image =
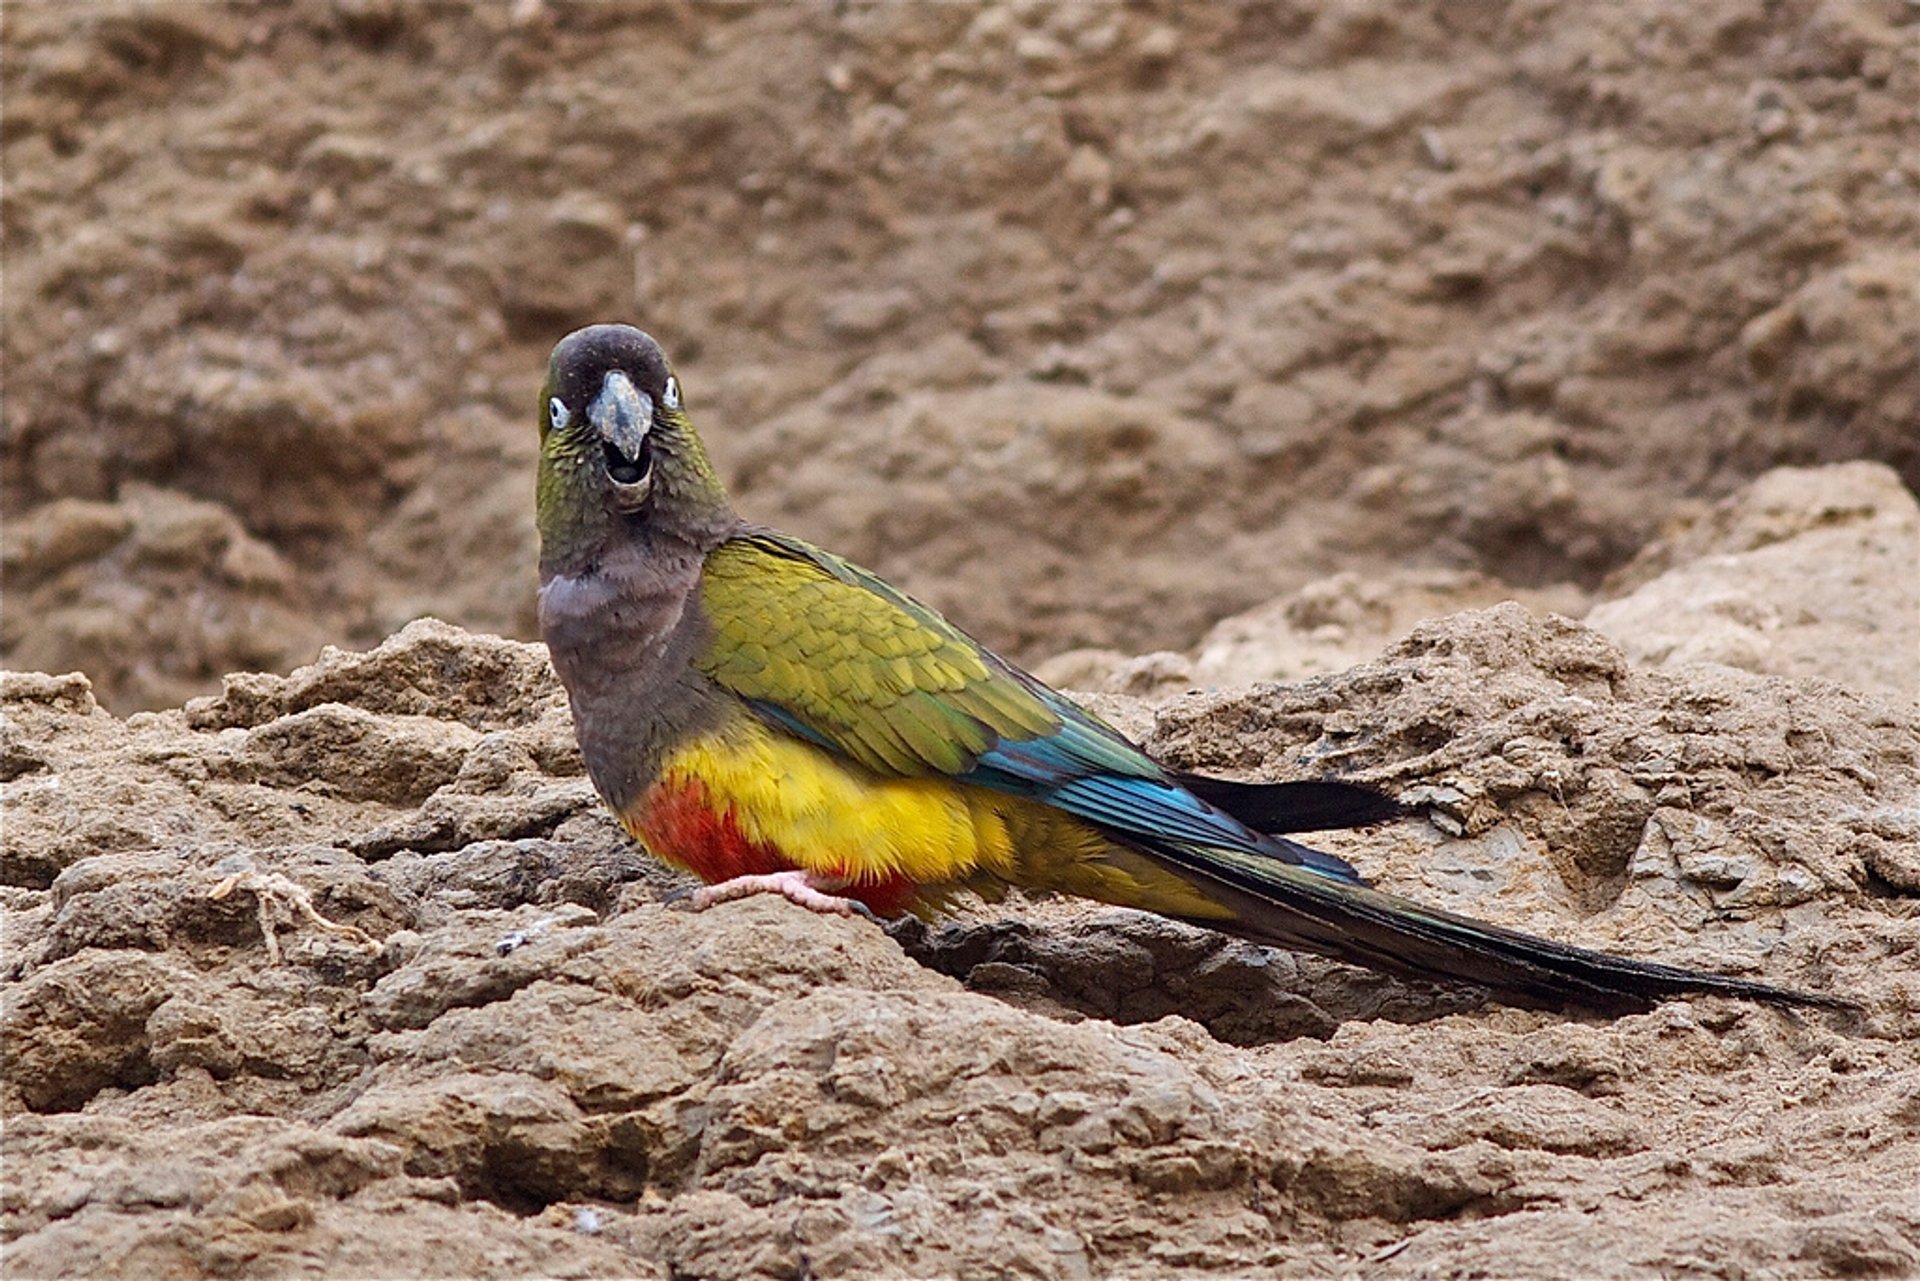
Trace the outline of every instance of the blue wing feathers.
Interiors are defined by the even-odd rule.
[[[1082,717],[1069,705],[1063,705],[1061,732],[1038,739],[1000,742],[981,755],[974,771],[961,777],[998,790],[1031,797],[1137,841],[1171,840],[1205,846],[1224,846],[1273,857],[1349,883],[1363,883],[1357,870],[1340,858],[1284,839],[1260,834],[1175,783],[1152,760],[1107,728]]]
[[[1170,843],[1220,847],[1278,860],[1348,883],[1363,883],[1357,871],[1343,860],[1278,837],[1257,832],[1185,787],[1125,737],[1041,682],[1002,661],[974,642],[983,661],[1020,681],[1055,714],[1058,730],[1023,740],[998,736],[981,723],[979,743],[952,743],[954,767],[939,770],[956,779],[1047,804],[1110,831],[1120,839],[1145,846]],[[907,610],[925,610],[864,571],[798,543],[769,533],[762,539],[774,552],[813,560],[842,581],[880,595]],[[768,723],[832,752],[848,755],[846,746],[808,721],[794,709],[763,697],[745,698],[750,709]],[[903,741],[885,759],[949,762]],[[925,726],[929,733],[941,732],[938,724]]]
[[[1173,781],[1156,763],[1111,729],[1095,721],[1057,695],[1048,700],[1060,714],[1063,728],[1054,734],[1027,740],[1000,739],[979,755],[974,766],[955,777],[1001,792],[1037,800],[1141,843],[1172,841],[1201,846],[1224,846],[1279,859],[1347,883],[1364,883],[1357,870],[1339,857],[1278,837],[1257,833]],[[769,723],[828,750],[840,751],[836,744],[784,706],[762,699],[747,699],[748,706]]]
[[[1046,691],[1063,724],[1059,732],[1030,740],[1000,739],[979,755],[973,767],[955,777],[1001,792],[1037,800],[1124,836],[1132,842],[1174,841],[1201,846],[1221,846],[1272,857],[1348,883],[1364,883],[1357,870],[1340,858],[1282,838],[1258,833],[1173,781],[1161,768],[1135,746],[1058,695]],[[745,700],[752,711],[773,725],[833,752],[839,746],[784,706],[758,698]]]

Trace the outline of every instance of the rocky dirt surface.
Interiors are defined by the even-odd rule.
[[[1909,3],[1103,4],[253,3],[15,0],[0,11],[0,410],[0,916],[0,1272],[10,1277],[1314,1275],[1768,1278],[1920,1275],[1920,267],[1920,9]],[[1511,1009],[1088,904],[1028,900],[883,929],[755,900],[688,915],[665,902],[680,883],[623,837],[586,785],[552,672],[531,635],[533,388],[559,334],[596,319],[632,319],[666,341],[742,508],[868,562],[1067,687],[1172,763],[1253,778],[1355,776],[1394,790],[1414,817],[1324,842],[1392,890],[1558,938],[1858,997],[1859,1015],[1803,1015],[1704,999],[1615,1020]]]
[[[85,670],[115,711],[175,705],[236,669],[292,670],[327,640],[372,644],[418,614],[530,636],[532,393],[551,342],[577,323],[628,318],[656,331],[680,358],[691,402],[747,508],[874,565],[1028,660],[1080,646],[1186,649],[1217,620],[1343,572],[1546,592],[1572,610],[1667,526],[1776,465],[1875,458],[1920,484],[1920,150],[1920,14],[1905,0],[1477,4],[619,4],[240,3],[14,0],[1,24],[6,512],[1,653],[12,666]]]
[[[1057,685],[1080,690],[1146,695],[1335,673],[1364,660],[1427,617],[1516,599],[1538,612],[1580,613],[1639,663],[1675,668],[1712,664],[1762,674],[1817,676],[1896,700],[1920,700],[1920,504],[1889,467],[1860,461],[1823,468],[1778,468],[1710,507],[1680,517],[1589,598],[1568,589],[1517,589],[1477,573],[1401,570],[1365,575],[1346,570],[1215,625],[1190,653],[1162,651],[1133,658],[1110,649],[1075,649],[1038,663],[1036,672]]]
[[[1638,668],[1601,632],[1511,603],[1426,622],[1367,663],[1299,683],[1089,701],[1174,764],[1249,777],[1356,776],[1401,794],[1418,818],[1326,840],[1382,885],[1559,938],[1856,996],[1860,1014],[1796,1015],[1710,998],[1614,1020],[1512,1009],[1111,909],[1036,900],[884,929],[756,899],[691,915],[663,902],[678,883],[622,837],[583,779],[562,696],[539,647],[420,621],[367,654],[330,650],[290,676],[240,675],[181,709],[114,717],[79,675],[3,677],[5,1153],[0,1219],[7,1276],[762,1276],[1161,1275],[1900,1276],[1920,1265],[1920,704],[1816,677],[1760,675],[1717,663]],[[1725,557],[1683,531],[1668,543],[1666,575]],[[1828,492],[1801,473],[1769,478],[1740,498]],[[1773,505],[1783,530],[1822,524]]]

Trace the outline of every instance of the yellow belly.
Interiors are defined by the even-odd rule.
[[[691,743],[666,760],[655,791],[671,792],[697,783],[712,809],[730,814],[733,823],[750,841],[777,851],[792,867],[860,882],[901,877],[921,886],[962,881],[978,870],[998,871],[1010,866],[1014,839],[999,796],[942,779],[885,777],[798,739],[752,724]]]
[[[748,866],[737,848],[727,855],[711,847],[741,838],[754,849],[745,860],[764,859],[860,885],[902,881],[918,889],[912,904],[922,910],[937,907],[953,889],[966,887],[993,897],[1007,885],[1074,894],[1124,906],[1201,919],[1222,919],[1229,914],[1192,883],[1138,850],[1117,844],[1098,830],[1050,806],[944,777],[890,777],[751,720],[689,744],[668,757],[654,786],[623,821],[657,854],[711,880],[770,867]],[[677,812],[696,794],[713,825],[648,823],[673,801]]]

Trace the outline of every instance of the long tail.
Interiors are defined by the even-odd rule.
[[[1193,919],[1193,923],[1265,944],[1306,951],[1409,977],[1473,983],[1514,1004],[1555,1007],[1578,1006],[1613,1013],[1649,1008],[1664,999],[1689,994],[1719,994],[1786,1006],[1857,1010],[1857,1003],[1835,995],[1814,993],[1579,948],[1438,910],[1362,885],[1345,883],[1276,857],[1246,851],[1158,842],[1142,852],[1178,870],[1233,913],[1232,921]],[[1303,849],[1276,837],[1276,844]]]
[[[1392,797],[1370,786],[1332,779],[1258,783],[1247,783],[1176,771],[1172,776],[1179,785],[1258,833],[1281,834],[1364,827],[1404,817],[1405,809]]]

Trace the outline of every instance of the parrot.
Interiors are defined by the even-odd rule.
[[[754,894],[775,894],[816,912],[884,918],[939,915],[966,895],[997,902],[1011,889],[1075,896],[1156,914],[1269,946],[1314,953],[1405,978],[1477,986],[1506,1004],[1621,1013],[1687,994],[1720,994],[1783,1006],[1851,1008],[1841,997],[1583,949],[1443,911],[1369,886],[1349,862],[1290,839],[1293,833],[1375,824],[1402,814],[1395,799],[1362,784],[1329,779],[1250,784],[1170,769],[1095,716],[871,572],[798,538],[740,517],[693,427],[680,379],[657,341],[628,324],[596,324],[568,334],[553,348],[540,398],[536,503],[539,629],[568,698],[586,773],[625,831],[650,854],[703,882],[681,905],[699,909]]]

